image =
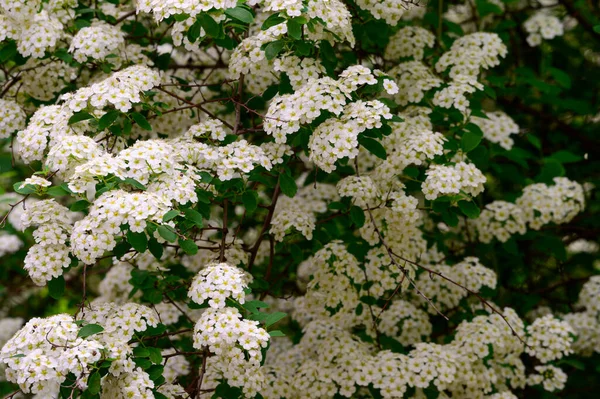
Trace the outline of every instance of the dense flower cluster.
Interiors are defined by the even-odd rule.
[[[471,117],[471,121],[480,127],[483,132],[485,138],[490,141],[498,144],[506,150],[510,150],[513,146],[514,142],[510,135],[519,133],[519,126],[508,115],[501,111],[496,111],[494,112],[489,112],[485,114],[487,118],[477,117]]]
[[[0,139],[8,137],[14,132],[23,129],[25,126],[25,114],[17,102],[8,100],[0,99]]]
[[[564,33],[564,29],[563,24],[558,17],[545,10],[540,10],[529,18],[523,25],[523,27],[528,34],[527,39],[528,44],[533,47],[541,45],[542,39],[550,40],[558,36],[562,36]]]
[[[474,222],[478,235],[480,241],[486,243],[490,243],[494,237],[502,242],[506,242],[513,234],[525,234],[527,228],[523,210],[519,207],[511,203],[504,201],[495,201],[486,205],[478,218]]]
[[[195,303],[202,304],[207,300],[210,307],[216,309],[226,307],[225,299],[231,298],[242,304],[245,302],[245,295],[244,290],[249,283],[250,277],[241,270],[226,263],[217,263],[208,265],[198,273],[192,282],[188,295]]]
[[[432,200],[437,198],[443,195],[464,193],[475,196],[481,193],[484,189],[483,185],[486,181],[485,176],[472,164],[460,162],[453,166],[433,165],[426,171],[427,177],[422,186],[423,193],[427,199]]]

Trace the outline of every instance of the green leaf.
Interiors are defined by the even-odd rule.
[[[119,116],[120,112],[116,110],[111,110],[105,114],[99,119],[98,128],[99,130],[103,130],[105,129],[114,123]]]
[[[148,241],[146,234],[143,232],[133,232],[130,230],[128,230],[126,236],[127,236],[127,240],[136,251],[140,253],[144,253],[147,249]]]
[[[65,288],[65,280],[63,276],[62,275],[49,281],[48,284],[49,296],[53,298],[54,299],[59,299],[64,294]]]
[[[221,27],[209,14],[205,13],[198,14],[198,18],[207,35],[214,38],[219,37],[221,32]]]
[[[89,376],[87,384],[88,386],[87,392],[88,392],[92,395],[96,395],[100,392],[101,386],[101,376],[99,372],[94,372]]]
[[[150,124],[147,120],[145,116],[138,112],[134,112],[130,114],[132,118],[142,129],[149,131],[153,130],[152,129],[152,126]]]
[[[159,235],[167,241],[172,243],[176,241],[177,239],[177,235],[172,227],[164,225],[160,225],[157,230],[158,230]]]
[[[283,49],[285,45],[284,41],[280,40],[276,40],[267,44],[264,48],[265,55],[268,61],[269,60],[274,59]]]
[[[299,22],[294,19],[287,20],[288,35],[294,39],[296,40],[300,40],[302,36],[302,26]]]
[[[173,209],[164,214],[163,219],[163,221],[167,222],[173,219],[181,214],[178,210]]]
[[[290,176],[284,173],[282,173],[279,178],[280,187],[282,193],[291,198],[294,197],[297,191],[297,186],[295,180]]]
[[[247,191],[242,194],[242,201],[246,210],[246,212],[250,215],[256,210],[258,202],[257,195],[258,194],[254,191]]]
[[[352,221],[356,226],[357,228],[361,228],[365,223],[365,215],[363,209],[360,207],[355,205],[350,208],[350,216]]]
[[[73,114],[69,119],[68,124],[71,125],[76,123],[94,118],[94,116],[84,111]]]
[[[189,255],[195,255],[198,251],[198,247],[194,241],[192,240],[185,240],[179,239],[179,245],[184,252]]]
[[[379,158],[383,159],[387,159],[387,154],[385,149],[382,144],[378,141],[374,139],[362,136],[359,136],[358,141],[363,147],[373,154]]]
[[[54,186],[47,189],[47,194],[54,197],[58,197],[63,196],[68,194],[70,193],[66,191],[64,187],[60,186]]]
[[[77,212],[82,211],[88,208],[90,204],[91,203],[86,200],[79,200],[71,205],[69,209],[74,212]]]
[[[476,219],[479,217],[480,213],[480,209],[474,202],[470,201],[463,200],[458,202],[458,206],[464,215],[471,219]]]
[[[28,184],[22,187],[21,189],[20,186],[24,183],[22,182],[18,182],[13,185],[13,190],[18,193],[21,194],[25,195],[29,194],[34,193],[37,191],[35,186]]]
[[[147,189],[148,188],[136,180],[132,178],[125,178],[123,181],[123,182],[132,186],[138,189],[146,191]]]
[[[249,24],[253,22],[254,18],[253,14],[245,8],[239,6],[237,7],[225,10],[225,14],[234,19],[236,19],[242,22]]]
[[[5,62],[11,59],[16,55],[17,55],[17,47],[15,41],[11,41],[7,43],[0,49],[0,62],[4,63]]]
[[[478,147],[483,137],[484,136],[472,131],[467,131],[463,133],[460,144],[463,151],[467,153]]]
[[[542,147],[541,142],[538,137],[533,134],[530,133],[525,136],[527,139],[532,145],[538,149],[541,149]]]
[[[185,219],[190,221],[196,225],[197,226],[201,228],[203,227],[203,218],[201,214],[197,211],[191,208],[186,208],[183,210],[185,217]]]
[[[554,177],[559,177],[565,175],[565,171],[564,167],[561,162],[553,158],[544,158],[544,163],[542,167],[540,172],[536,178],[536,181],[546,183],[551,183]]]
[[[136,357],[140,357],[145,358],[149,357],[150,353],[150,352],[147,348],[140,346],[133,348],[133,355]]]
[[[572,152],[564,150],[559,150],[551,155],[550,158],[554,159],[564,164],[565,163],[572,163],[581,161],[583,158],[582,156],[574,154]]]
[[[595,25],[593,28],[594,32],[600,34],[600,25]]]
[[[200,21],[201,20],[196,20],[188,30],[186,33],[186,36],[191,43],[192,43],[196,42],[199,37],[201,33],[202,25]]]
[[[567,89],[571,88],[571,77],[565,72],[559,69],[555,68],[551,67],[553,68],[549,68],[549,71],[554,80],[561,86]]]
[[[282,331],[278,330],[272,330],[274,331],[270,331],[269,334],[272,337],[284,337],[286,336]]]
[[[251,300],[253,301],[248,301],[243,304],[242,306],[246,309],[250,311],[252,313],[257,313],[259,312],[259,308],[267,308],[270,306],[266,303],[258,300]]]
[[[159,261],[162,257],[164,249],[162,245],[153,237],[151,237],[148,242],[148,248],[152,255]]]
[[[162,357],[161,350],[158,348],[150,347],[152,348],[147,348],[149,352],[149,358],[154,364],[158,364],[162,363]]]
[[[85,338],[99,333],[105,330],[104,329],[103,327],[97,324],[87,324],[80,329],[77,335],[78,338]]]
[[[282,319],[287,316],[287,314],[283,312],[276,312],[271,314],[270,314],[266,317],[265,322],[265,327],[268,327],[276,323]]]
[[[282,17],[281,17],[279,13],[277,13],[270,15],[263,23],[260,29],[264,31],[271,27],[282,23],[286,21],[286,19]]]

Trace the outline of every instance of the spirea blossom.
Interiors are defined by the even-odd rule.
[[[226,298],[231,298],[242,304],[245,302],[245,296],[244,289],[246,289],[250,280],[250,276],[238,268],[225,263],[214,263],[208,265],[196,275],[188,292],[188,297],[198,304],[202,304],[207,300],[210,307],[216,309],[226,307]]]
[[[527,328],[527,346],[525,350],[528,354],[535,357],[543,363],[559,359],[566,355],[572,353],[571,345],[574,336],[574,332],[571,326],[567,323],[557,319],[551,315],[547,315],[537,319]]]
[[[478,235],[480,241],[486,243],[490,243],[494,237],[502,242],[506,242],[513,234],[525,234],[526,230],[526,222],[523,210],[516,205],[503,201],[495,201],[486,205],[479,216],[474,222]]]
[[[436,199],[441,195],[454,194],[458,194],[462,191],[475,197],[484,190],[483,184],[486,180],[485,176],[474,165],[463,162],[460,162],[453,166],[434,165],[429,168],[426,173],[427,177],[422,186],[423,193],[427,199],[432,200]]]
[[[10,100],[0,99],[0,139],[8,137],[14,132],[25,128],[25,121],[26,115],[18,103]]]
[[[519,133],[519,127],[510,116],[501,111],[497,111],[495,112],[488,112],[484,114],[488,117],[487,118],[477,117],[471,117],[471,121],[480,127],[483,132],[485,138],[490,141],[498,144],[505,149],[509,150],[513,147],[514,141],[510,136]]]

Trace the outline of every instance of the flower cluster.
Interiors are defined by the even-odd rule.
[[[101,61],[105,59],[110,55],[118,55],[120,47],[124,45],[125,41],[124,33],[118,27],[99,21],[95,21],[91,26],[83,28],[76,34],[71,43],[69,50],[77,61],[81,63],[85,62],[89,59],[97,61]]]
[[[486,205],[479,217],[473,222],[477,231],[479,240],[485,243],[490,243],[494,237],[501,242],[506,242],[513,234],[525,234],[526,230],[526,222],[523,210],[516,205],[505,201],[495,201]]]
[[[242,304],[245,302],[245,294],[244,290],[248,287],[251,277],[240,269],[225,263],[214,263],[208,265],[196,275],[188,292],[188,297],[198,304],[202,304],[207,300],[210,307],[216,309],[226,307],[226,298],[231,298]]]
[[[460,162],[453,166],[437,165],[432,165],[426,172],[427,176],[421,187],[426,199],[433,200],[443,195],[454,194],[459,194],[461,191],[472,196],[480,194],[484,189],[483,185],[486,181],[485,176],[474,165],[463,162]]]
[[[384,58],[390,60],[397,60],[401,58],[411,57],[415,60],[419,61],[423,59],[424,55],[424,50],[426,47],[433,48],[435,41],[435,36],[430,32],[424,28],[412,26],[407,26],[402,28],[393,36],[392,36],[384,54]]]
[[[387,74],[395,79],[398,87],[398,93],[392,96],[395,102],[401,105],[406,105],[410,103],[419,103],[424,97],[426,92],[442,84],[442,80],[432,72],[430,68],[425,65],[420,61],[409,61],[398,64],[388,71]]]
[[[562,369],[549,365],[544,366],[536,366],[535,369],[537,373],[528,376],[527,381],[528,385],[542,385],[545,390],[550,392],[563,389],[567,380],[567,374]]]
[[[454,41],[449,51],[443,54],[437,62],[435,66],[437,72],[441,72],[445,71],[451,66],[449,76],[454,79],[458,76],[463,75],[473,77],[473,78],[479,75],[481,69],[487,69],[499,65],[500,61],[500,57],[505,57],[508,51],[499,36],[494,33],[478,32],[463,36]]]
[[[572,353],[571,345],[574,338],[574,332],[571,326],[567,322],[559,320],[550,315],[546,315],[535,320],[531,325],[527,327],[527,336],[526,340],[527,346],[525,350],[528,354],[535,357],[543,363],[559,359]]]
[[[555,16],[546,10],[540,10],[527,19],[523,25],[523,27],[528,34],[527,39],[528,44],[533,47],[539,46],[543,39],[550,40],[558,36],[562,36],[564,33],[564,29],[563,24],[558,17]]]
[[[514,142],[510,135],[519,133],[519,127],[510,116],[501,111],[485,112],[486,118],[471,116],[471,121],[480,127],[483,132],[485,138],[491,142],[498,144],[506,150],[510,150],[513,146]]]
[[[369,0],[357,0],[356,4],[361,8],[368,11],[377,19],[384,19],[388,24],[393,26],[397,24],[409,10],[420,6],[416,3],[392,0],[373,1]]]
[[[141,0],[136,2],[137,12],[153,13],[156,21],[160,21],[174,15],[185,14],[194,17],[202,12],[206,12],[214,8],[214,9],[221,10],[235,7],[237,3],[236,0],[203,0],[199,2],[184,2],[176,0]]]
[[[379,190],[377,188],[370,177],[366,176],[349,176],[339,181],[337,185],[338,192],[341,197],[351,197],[356,205],[362,207],[370,207],[374,200],[380,196]]]
[[[9,100],[0,99],[0,139],[7,138],[14,132],[25,128],[25,120],[26,116],[24,112],[17,102]]]
[[[7,365],[6,376],[8,380],[18,384],[23,392],[39,394],[43,397],[56,397],[61,383],[65,381],[67,374],[72,373],[77,379],[77,383],[80,388],[85,388],[89,374],[88,370],[90,365],[100,359],[102,346],[97,340],[81,338],[77,336],[79,328],[70,315],[61,314],[44,319],[40,318],[33,318],[6,343],[0,353],[0,361]]]
[[[18,236],[5,233],[6,232],[0,232],[0,257],[4,256],[8,254],[11,254],[19,250],[23,246],[23,242],[19,238]]]

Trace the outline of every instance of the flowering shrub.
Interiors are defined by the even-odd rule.
[[[0,385],[4,398],[70,399],[327,398],[587,398],[600,388],[600,282],[598,197],[600,98],[600,10],[594,2],[567,0],[462,0],[458,2],[399,0],[0,0]]]

